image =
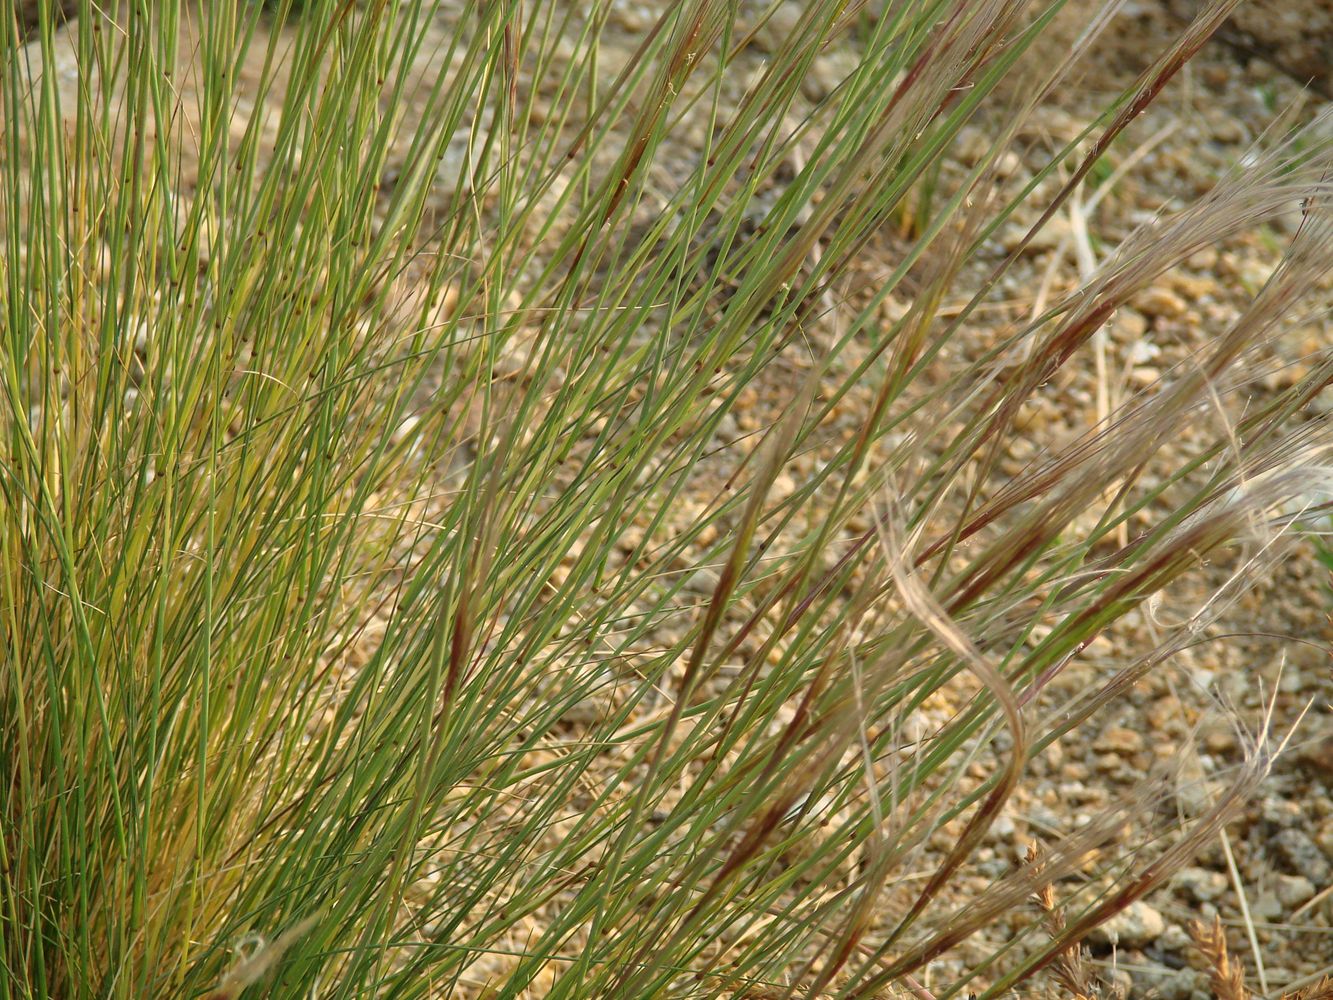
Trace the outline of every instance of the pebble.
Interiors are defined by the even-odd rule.
[[[1112,726],[1104,730],[1094,745],[1094,749],[1099,751],[1113,753],[1121,755],[1130,755],[1143,749],[1144,743],[1143,736],[1134,730],[1121,726]]]
[[[1008,815],[1001,815],[995,820],[990,829],[991,836],[998,839],[1007,840],[1012,840],[1017,833],[1017,826],[1013,818]]]
[[[1131,369],[1129,373],[1129,381],[1135,386],[1141,388],[1147,388],[1157,383],[1160,378],[1160,374],[1156,369],[1145,366],[1139,366]]]
[[[1155,944],[1156,947],[1165,952],[1175,953],[1188,952],[1194,948],[1193,941],[1185,929],[1179,925],[1174,923],[1169,925]]]
[[[1217,289],[1217,283],[1212,278],[1196,276],[1178,272],[1174,272],[1168,278],[1171,289],[1188,301],[1197,301],[1213,295]]]
[[[1146,717],[1153,733],[1177,732],[1180,723],[1179,706],[1164,698],[1152,704],[1147,708]]]
[[[1115,654],[1115,644],[1104,634],[1099,634],[1092,639],[1083,650],[1084,654],[1089,657],[1109,657]]]
[[[1022,165],[1022,161],[1018,154],[1011,150],[1005,150],[997,159],[994,165],[995,175],[1002,179],[1006,179],[1017,173]]]
[[[1333,775],[1333,732],[1307,741],[1294,751],[1294,758],[1301,763],[1317,773]]]
[[[1327,858],[1333,859],[1333,817],[1330,817],[1320,824],[1314,835],[1314,841]]]
[[[754,45],[759,51],[770,54],[781,50],[796,32],[797,27],[803,14],[802,5],[794,0],[787,0],[779,5],[765,23],[755,34]]]
[[[1282,904],[1274,892],[1264,892],[1256,899],[1250,902],[1250,911],[1253,917],[1261,921],[1270,922],[1277,921],[1282,917],[1284,912]]]
[[[1218,899],[1228,889],[1228,880],[1222,873],[1192,866],[1182,869],[1174,878],[1175,883],[1197,902],[1206,902]]]
[[[1129,997],[1133,995],[1134,989],[1134,983],[1133,978],[1129,972],[1122,968],[1113,968],[1106,974],[1106,978],[1109,982],[1109,991],[1107,995],[1123,997]]]
[[[141,355],[146,354],[150,341],[150,329],[148,321],[143,318],[131,317],[128,324],[134,331],[133,341],[135,352]]]
[[[955,148],[955,154],[961,164],[970,167],[974,166],[989,154],[992,142],[981,129],[971,126],[967,126],[959,131],[958,137]]]
[[[1191,254],[1186,261],[1188,266],[1198,271],[1209,272],[1214,268],[1218,260],[1218,251],[1212,247],[1206,247]]]
[[[648,10],[638,4],[618,3],[613,5],[611,12],[612,18],[619,27],[628,32],[635,34],[645,31],[652,24],[652,18]]]
[[[1161,352],[1159,347],[1145,339],[1137,339],[1131,342],[1125,353],[1125,359],[1128,364],[1137,366],[1146,365],[1156,359]]]
[[[1035,254],[1045,252],[1055,248],[1070,235],[1071,227],[1068,218],[1062,214],[1056,214],[1043,227],[1034,234],[1024,249],[1024,254]],[[1009,228],[1002,242],[1003,249],[1011,252],[1019,246],[1030,227],[1031,222]]]
[[[824,100],[848,77],[856,71],[859,61],[856,55],[844,49],[832,49],[815,58],[808,73],[801,83],[801,91],[807,99],[816,103]]]
[[[402,420],[391,434],[391,441],[394,443],[399,443],[411,436],[422,421],[418,415],[409,415]]]
[[[595,695],[580,700],[571,705],[561,716],[561,721],[584,726],[592,725],[608,717],[614,710],[614,703],[604,695]]]
[[[1044,407],[1038,402],[1031,400],[1025,402],[1015,415],[1014,425],[1017,430],[1036,433],[1040,431],[1049,423],[1049,418]]]
[[[1239,276],[1242,282],[1249,285],[1255,292],[1264,285],[1272,275],[1275,266],[1272,262],[1249,260],[1242,264],[1239,272]]]
[[[1304,812],[1298,803],[1270,796],[1266,796],[1260,803],[1260,814],[1265,822],[1277,827],[1284,828],[1299,825],[1304,819]]]
[[[1191,968],[1174,969],[1153,965],[1144,968],[1134,976],[1137,988],[1134,995],[1155,996],[1163,1000],[1189,1000],[1200,981],[1198,974]]]
[[[1275,893],[1278,899],[1286,908],[1291,909],[1299,906],[1314,896],[1317,890],[1313,882],[1309,879],[1300,875],[1279,875],[1275,881]]]
[[[717,587],[719,578],[711,569],[701,568],[690,575],[685,584],[686,589],[701,594],[712,595]]]
[[[1166,929],[1165,919],[1157,909],[1142,901],[1136,901],[1090,933],[1091,939],[1106,945],[1112,945],[1122,948],[1137,948],[1155,941]]]
[[[1132,309],[1123,309],[1117,312],[1111,323],[1110,333],[1115,340],[1123,342],[1135,342],[1144,337],[1149,327],[1149,323],[1143,313]]]
[[[1231,726],[1218,722],[1206,730],[1203,737],[1204,747],[1209,753],[1218,754],[1233,752],[1237,747],[1235,732]],[[1200,683],[1207,687],[1206,683],[1201,679]]]
[[[1301,828],[1284,829],[1270,840],[1270,845],[1274,856],[1288,873],[1307,876],[1320,884],[1328,881],[1331,870],[1330,864],[1312,837]]]
[[[1008,443],[1007,451],[1010,456],[1019,461],[1028,461],[1037,453],[1037,447],[1028,437],[1012,438]]]
[[[1165,287],[1155,286],[1139,294],[1134,300],[1135,307],[1144,314],[1156,318],[1173,318],[1181,316],[1187,310],[1187,303],[1179,294]]]

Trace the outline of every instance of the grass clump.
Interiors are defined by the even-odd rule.
[[[1276,397],[1241,411],[1251,349],[1312,292],[1327,265],[1330,147],[1313,132],[1271,142],[1201,198],[1135,233],[1078,289],[973,351],[968,330],[1022,252],[987,256],[995,232],[1023,216],[1031,239],[1235,4],[1213,4],[1021,192],[1003,195],[996,167],[1019,128],[1111,20],[1108,7],[1057,61],[1028,56],[1063,4],[999,1],[872,5],[813,0],[745,80],[738,73],[773,13],[712,0],[663,5],[626,59],[604,51],[611,4],[312,0],[290,21],[251,2],[81,4],[24,46],[14,18],[0,18],[5,39],[0,484],[3,997],[888,996],[1046,886],[1103,856],[1119,878],[1068,904],[1067,919],[995,950],[934,990],[994,996],[1068,955],[1088,930],[1150,891],[1232,815],[1269,766],[1268,733],[1187,826],[1161,844],[1151,817],[1173,794],[1166,773],[963,903],[952,892],[1032,759],[1189,643],[1265,561],[1328,443],[1326,427],[1293,417],[1333,376],[1327,356]],[[1008,476],[998,466],[1027,402],[1089,353],[1114,312],[1190,253],[1288,210],[1305,206],[1282,263],[1245,311],[1159,388]],[[1054,679],[1116,621],[1228,553],[1244,557],[1231,583],[1068,705],[1045,697]],[[855,300],[845,292],[868,246],[892,229],[907,233],[892,266]],[[995,139],[962,176],[940,174],[962,129],[986,114]],[[844,74],[811,97],[812,66],[852,37]],[[1160,451],[1186,429],[1200,442],[1186,461]]]

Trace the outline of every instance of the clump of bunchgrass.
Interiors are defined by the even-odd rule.
[[[990,236],[1031,207],[1030,240],[1235,5],[1214,4],[1022,192],[1005,194],[996,167],[1011,138],[1112,20],[1113,4],[1049,67],[1023,58],[1063,5],[989,0],[877,5],[813,0],[761,62],[746,62],[760,19],[716,0],[666,4],[627,56],[603,45],[611,4],[313,0],[285,24],[254,2],[80,4],[75,19],[21,47],[15,21],[0,18],[5,41],[3,423],[0,482],[3,967],[13,996],[312,996],[874,996],[913,977],[1045,887],[1102,857],[1119,878],[1036,944],[1022,938],[941,988],[949,996],[982,976],[990,997],[1071,956],[1087,931],[1153,889],[1231,817],[1270,765],[1268,739],[1165,847],[1153,819],[1174,792],[1166,773],[967,901],[950,894],[1033,758],[1189,644],[1265,563],[1329,443],[1326,427],[1294,417],[1333,377],[1330,357],[1261,405],[1241,406],[1249,351],[1315,288],[1329,258],[1329,148],[1314,131],[1268,145],[1200,200],[1145,227],[1074,291],[975,353],[955,350],[1022,250],[987,258]],[[1086,354],[1113,313],[1196,249],[1263,222],[1296,202],[1305,211],[1281,265],[1244,313],[1158,388],[1008,477],[997,466],[1025,403]],[[1072,704],[1048,705],[1049,683],[1118,620],[1230,552],[1242,556],[1232,582]],[[868,244],[891,228],[911,238],[860,302],[842,296]],[[961,178],[939,172],[964,125],[995,113],[993,145]],[[823,52],[855,44],[846,74],[812,98],[802,86]],[[987,98],[1020,69],[1033,83],[998,106]],[[941,723],[925,711],[946,690],[961,700]],[[1197,447],[1183,462],[1161,445],[1189,431]],[[1037,181],[1063,171],[1053,197],[1032,206]],[[718,446],[719,428],[739,414],[751,428]],[[826,429],[848,407],[858,419],[843,438]],[[700,148],[682,150],[673,135],[698,126]]]

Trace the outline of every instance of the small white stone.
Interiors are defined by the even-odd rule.
[[[1144,901],[1136,901],[1092,931],[1090,936],[1104,944],[1127,948],[1136,948],[1150,943],[1160,937],[1165,930],[1166,924],[1162,914]]]
[[[410,415],[402,420],[392,434],[391,439],[393,443],[400,443],[412,434],[420,423],[420,417],[414,415]]]
[[[1197,867],[1187,867],[1178,872],[1173,880],[1190,896],[1197,901],[1201,902],[1217,900],[1226,890],[1228,885],[1226,877],[1220,873]]]
[[[1281,875],[1276,878],[1275,890],[1277,898],[1286,908],[1295,908],[1312,898],[1317,890],[1313,882],[1309,879],[1300,875],[1291,876],[1287,875]]]
[[[146,352],[149,342],[150,332],[149,325],[146,319],[139,318],[132,321],[134,333],[134,348],[136,352],[141,354]]]
[[[1126,352],[1125,359],[1127,363],[1134,366],[1147,364],[1157,358],[1161,352],[1159,347],[1149,341],[1140,339],[1132,342]]]
[[[1138,366],[1131,369],[1129,373],[1129,380],[1135,387],[1146,388],[1156,384],[1160,379],[1160,374],[1156,369],[1145,366]]]
[[[1008,178],[1016,174],[1022,165],[1020,157],[1011,150],[1006,150],[997,158],[994,168],[996,175],[1002,179]]]
[[[685,585],[686,589],[703,595],[713,595],[719,579],[712,570],[701,568],[690,574]]]

